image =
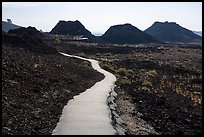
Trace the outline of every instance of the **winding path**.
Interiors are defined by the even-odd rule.
[[[111,117],[111,113],[107,103],[107,99],[111,90],[113,90],[115,84],[116,78],[114,75],[100,68],[98,61],[92,59],[88,59],[81,57],[70,55],[63,53],[59,53],[65,56],[78,58],[83,60],[90,61],[93,68],[94,69],[103,74],[104,74],[105,78],[102,81],[95,83],[92,87],[88,89],[84,92],[76,96],[74,96],[74,99],[69,100],[67,104],[64,108],[62,112],[62,115],[56,127],[51,134],[56,135],[81,135],[79,134],[88,135],[112,135],[116,134],[116,130],[113,127],[111,123],[112,122]]]

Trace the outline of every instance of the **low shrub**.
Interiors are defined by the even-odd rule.
[[[122,76],[129,76],[133,74],[133,70],[124,68],[119,68],[117,71],[117,73],[121,75]]]
[[[152,87],[152,83],[150,81],[144,80],[144,83],[143,81],[142,86],[147,87]]]
[[[152,76],[158,75],[157,74],[156,70],[150,70],[146,73],[149,75],[153,75]]]
[[[110,64],[106,64],[102,65],[102,67],[103,69],[111,72],[115,72],[114,66]]]
[[[120,82],[122,85],[131,85],[133,83],[128,79],[121,79]]]
[[[61,42],[62,41],[58,38],[57,37],[54,41],[54,44],[59,45]]]

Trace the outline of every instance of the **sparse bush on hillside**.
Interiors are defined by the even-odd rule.
[[[119,68],[117,71],[117,73],[121,75],[122,76],[130,76],[133,72],[133,70],[129,69],[128,70],[125,68]]]
[[[102,68],[106,70],[111,72],[115,72],[114,67],[113,65],[109,64],[105,64],[101,66],[103,67]]]
[[[133,83],[128,79],[121,79],[120,82],[122,85],[131,85]]]
[[[151,82],[146,80],[144,80],[144,82],[142,84],[143,87],[152,87],[153,86]]]
[[[126,68],[119,68],[117,71],[117,73],[123,76],[125,76],[127,72]]]
[[[58,37],[56,39],[55,37],[54,44],[58,45],[62,42],[61,41]]]
[[[152,76],[158,75],[157,74],[156,70],[150,70],[146,73],[149,75],[153,75]]]

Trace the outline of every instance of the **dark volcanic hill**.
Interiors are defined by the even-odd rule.
[[[97,41],[99,38],[93,35],[92,34],[92,33],[85,28],[78,20],[74,21],[59,21],[55,27],[49,32],[52,34],[68,35],[71,35],[76,36],[83,35],[84,38],[87,38],[92,41]]]
[[[28,51],[39,54],[56,54],[57,52],[58,51],[54,48],[47,45],[42,39],[44,35],[39,31],[35,28],[34,27],[30,27],[26,28],[22,27],[17,29],[11,30],[10,29],[8,33],[6,33],[2,31],[2,44],[6,44],[11,46],[13,47],[22,48]]]
[[[22,27],[8,22],[2,21],[2,30],[6,32],[8,32],[10,30],[19,28]]]
[[[191,31],[187,29],[182,27],[174,22],[163,22],[165,23],[159,22],[155,22],[152,26],[145,30],[145,32],[151,35],[159,40],[167,42],[190,42],[197,39],[197,40],[201,40],[201,37],[195,34]]]
[[[17,29],[9,30],[8,33],[11,34],[21,35],[22,37],[30,39],[28,38],[35,38],[40,39],[44,37],[44,34],[39,31],[34,27],[28,26],[30,27],[24,28],[26,27],[22,27]]]
[[[122,44],[132,44],[147,43],[160,42],[154,38],[150,35],[143,32],[137,28],[133,26],[130,24],[124,24],[122,25],[118,25],[112,26],[102,35],[102,39],[107,42],[109,43]]]

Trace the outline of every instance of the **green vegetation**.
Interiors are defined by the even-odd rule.
[[[115,74],[118,80],[121,84],[122,85],[130,85],[132,84],[131,79],[130,81],[127,77],[132,75],[133,74],[133,70],[124,68],[122,67],[118,69],[115,69],[113,65],[108,63],[107,64],[103,64],[102,67],[104,69],[110,72],[116,73]]]
[[[61,41],[57,36],[54,41],[54,44],[58,45],[62,42]]]
[[[133,74],[133,70],[124,68],[119,68],[117,71],[117,73],[121,75],[122,76],[129,76]]]
[[[142,84],[142,85],[141,89],[146,91],[150,91],[150,88],[153,86],[151,82],[147,80],[144,80]]]
[[[114,67],[113,65],[109,64],[103,64],[102,67],[104,69],[111,72],[115,72]]]
[[[131,85],[133,83],[128,79],[121,79],[120,82],[122,85]]]
[[[144,82],[142,84],[143,87],[152,87],[152,83],[150,81],[144,80]]]
[[[153,75],[152,76],[158,75],[157,74],[156,70],[150,70],[146,73],[149,75]]]

